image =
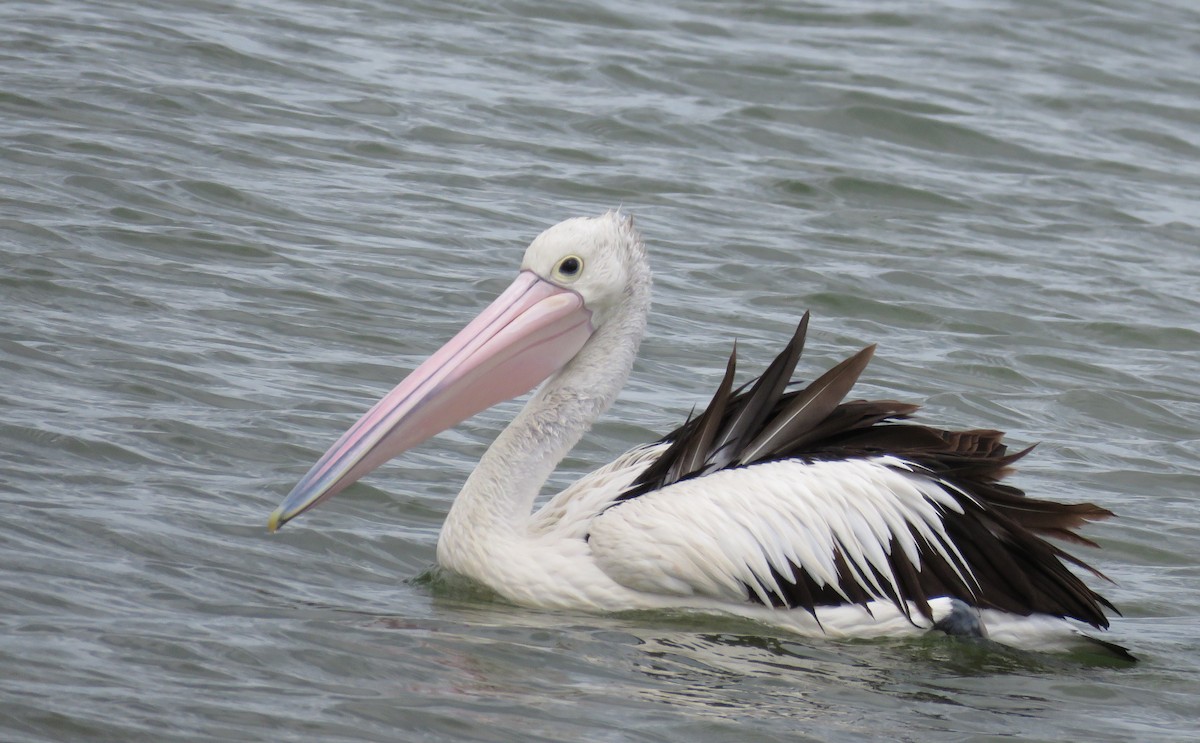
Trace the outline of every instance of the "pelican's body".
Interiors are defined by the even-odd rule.
[[[1109,512],[1089,504],[1067,505],[1035,500],[999,482],[1013,460],[994,431],[949,432],[900,422],[916,407],[894,402],[841,402],[872,354],[869,347],[801,390],[784,392],[804,342],[807,314],[786,349],[750,389],[732,391],[733,362],[707,411],[658,442],[636,448],[570,486],[534,512],[537,493],[554,469],[624,386],[645,328],[650,301],[650,275],[641,239],[629,219],[610,213],[597,218],[568,220],[542,233],[527,250],[518,279],[487,310],[373,408],[326,453],[272,516],[273,529],[344,488],[391,457],[485,408],[545,382],[482,458],[451,507],[436,550],[441,567],[481,582],[514,603],[536,607],[598,611],[669,609],[737,614],[811,636],[866,637],[920,633],[934,629],[1034,648],[1061,647],[1079,638],[1075,622],[1106,628],[1105,602],[1064,566],[1063,559],[1082,564],[1034,534],[1040,532],[1087,543],[1072,529]]]

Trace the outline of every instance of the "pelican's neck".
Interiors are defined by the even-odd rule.
[[[438,562],[458,572],[473,574],[472,566],[491,559],[491,548],[524,537],[533,505],[545,481],[598,417],[612,404],[626,382],[644,333],[649,303],[649,278],[628,290],[624,299],[572,360],[557,373],[547,380],[485,453],[453,503],[438,541]]]

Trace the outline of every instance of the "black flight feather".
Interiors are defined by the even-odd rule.
[[[748,465],[767,457],[780,442],[787,441],[789,437],[808,430],[825,419],[834,411],[865,369],[874,352],[875,346],[869,346],[857,354],[832,368],[793,398],[754,439],[738,457],[739,463]]]
[[[720,469],[732,463],[738,450],[744,450],[747,438],[756,435],[790,380],[802,353],[811,314],[806,310],[791,340],[746,393],[747,402],[732,413],[715,446],[710,463],[711,469]]]

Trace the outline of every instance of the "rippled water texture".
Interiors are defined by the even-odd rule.
[[[1200,705],[1198,443],[1200,343],[1200,11],[1192,2],[786,2],[420,3],[413,2],[7,2],[0,6],[0,733],[2,741],[793,740],[936,739],[1179,740],[1195,736]],[[1017,447],[1041,441],[1015,482],[1039,496],[1098,502],[1121,515],[1088,531],[1104,547],[1085,556],[1116,582],[1098,586],[1124,611],[1109,634],[1143,659],[1133,668],[944,641],[844,643],[792,639],[749,625],[668,617],[557,615],[514,608],[430,574],[437,530],[465,475],[515,406],[507,404],[439,437],[273,537],[264,531],[268,512],[347,424],[506,285],[528,240],[551,222],[620,205],[638,216],[656,267],[656,311],[629,389],[555,477],[554,486],[671,427],[712,392],[734,337],[747,372],[766,364],[806,307],[814,312],[805,375],[872,341],[880,347],[858,393],[924,402],[927,421],[1006,429]]]

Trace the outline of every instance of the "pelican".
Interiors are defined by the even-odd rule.
[[[736,346],[708,408],[657,442],[636,447],[566,488],[535,511],[538,493],[557,465],[615,399],[627,380],[646,326],[652,284],[643,240],[630,217],[610,211],[598,217],[569,219],[546,230],[528,246],[515,281],[493,303],[352,425],[304,476],[268,520],[272,532],[406,450],[485,409],[542,385],[482,457],[448,511],[435,551],[441,568],[479,582],[515,604],[546,609],[596,612],[666,610],[737,615],[802,635],[841,638],[899,636],[938,632],[1040,650],[1064,650],[1084,643],[1126,657],[1125,649],[1082,631],[1107,629],[1113,605],[1067,568],[1068,563],[1104,576],[1044,537],[1096,546],[1074,530],[1112,513],[1091,503],[1065,504],[1031,498],[1001,480],[1028,450],[1009,453],[998,430],[947,431],[906,421],[918,406],[894,401],[843,400],[873,355],[869,346],[801,388],[791,383],[809,325],[807,312],[782,352],[755,381],[734,389]]]

